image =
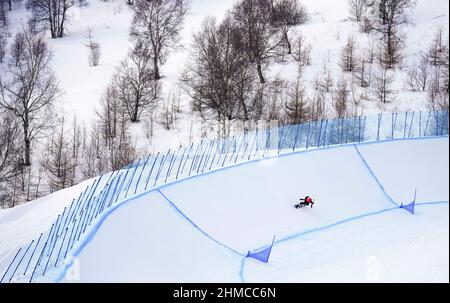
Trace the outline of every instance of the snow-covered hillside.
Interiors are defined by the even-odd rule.
[[[89,126],[96,117],[100,101],[111,79],[114,70],[125,57],[132,44],[129,36],[132,11],[124,0],[89,0],[87,6],[71,8],[66,37],[60,39],[48,40],[54,51],[54,60],[53,65],[64,93],[61,106],[66,113],[66,120],[70,121],[73,115]],[[192,140],[197,141],[205,130],[201,126],[201,120],[191,113],[190,100],[180,89],[179,79],[184,69],[190,54],[193,34],[197,32],[206,17],[211,16],[221,20],[236,1],[232,0],[220,1],[192,0],[181,35],[183,48],[171,52],[166,64],[162,66],[163,101],[170,94],[181,94],[182,108],[183,112],[176,123],[176,130],[168,131],[157,124],[153,139],[147,139],[143,130],[146,126],[142,123],[133,126],[132,133],[142,155],[188,144]],[[311,14],[311,19],[307,24],[296,27],[295,32],[303,34],[308,44],[312,45],[312,65],[306,68],[304,76],[305,85],[311,92],[316,78],[323,73],[325,62],[336,82],[343,75],[338,65],[341,51],[349,36],[355,36],[359,48],[369,47],[367,34],[360,33],[359,26],[349,20],[348,0],[301,0]],[[411,18],[412,23],[405,27],[407,39],[403,69],[397,70],[395,78],[395,89],[398,93],[393,103],[381,106],[375,102],[366,102],[360,110],[359,114],[371,114],[379,112],[422,110],[429,109],[425,93],[409,93],[405,86],[405,68],[418,59],[421,52],[426,52],[432,41],[434,32],[441,26],[444,31],[444,37],[448,37],[448,14],[449,2],[445,0],[419,0]],[[278,76],[289,81],[295,80],[297,73],[297,63],[288,57],[285,63],[273,63],[269,68],[270,81]],[[101,45],[102,56],[99,67],[88,66],[87,29],[92,28],[94,37]],[[20,28],[28,18],[23,2],[19,2],[17,8],[11,12],[12,32]],[[334,115],[329,113],[329,119]]]
[[[59,179],[43,163],[49,160],[49,146],[54,146],[55,129],[62,130],[61,121],[64,116],[66,144],[78,144],[80,158],[74,158],[74,184],[114,168],[105,169],[105,164],[97,163],[98,169],[93,172],[86,168],[88,150],[97,150],[90,141],[99,141],[94,135],[100,136],[99,118],[107,89],[111,87],[113,77],[135,43],[130,34],[133,11],[125,0],[89,0],[70,8],[64,37],[52,40],[46,31],[46,39],[53,52],[52,66],[62,94],[56,105],[57,110],[53,113],[55,128],[42,133],[31,143],[31,172],[18,191],[17,197],[8,206],[20,204],[30,199],[23,188],[27,187],[36,192],[36,197],[44,196],[55,190],[50,186],[52,178]],[[213,138],[218,136],[218,122],[201,118],[198,112],[192,110],[192,102],[181,80],[189,62],[193,61],[193,35],[199,32],[206,17],[214,17],[220,22],[238,1],[234,0],[219,1],[191,0],[180,35],[180,47],[170,50],[167,59],[161,67],[161,94],[156,106],[145,110],[138,123],[126,122],[126,138],[133,152],[125,151],[129,158],[125,160],[122,166],[147,155],[189,145],[206,137]],[[361,32],[360,25],[350,20],[348,0],[301,0],[302,5],[308,10],[310,18],[305,24],[295,26],[290,34],[293,41],[300,36],[304,36],[304,45],[311,45],[310,64],[302,67],[301,78],[309,108],[323,108],[317,116],[311,114],[311,119],[332,119],[337,117],[336,98],[339,85],[344,78],[348,83],[354,83],[355,73],[343,72],[340,66],[342,50],[350,37],[355,38],[357,58],[381,47],[375,43],[380,40],[376,35]],[[431,105],[428,92],[412,92],[408,84],[408,72],[430,48],[437,30],[442,28],[443,44],[448,41],[448,0],[418,0],[410,12],[409,23],[402,26],[401,31],[404,35],[403,59],[397,67],[389,72],[393,77],[389,83],[392,100],[386,104],[375,99],[374,86],[363,88],[353,84],[347,87],[346,116],[372,115],[381,112],[428,111]],[[291,56],[285,55],[283,60],[272,59],[264,69],[268,83],[253,85],[252,94],[256,96],[259,88],[265,90],[264,96],[267,108],[264,116],[251,118],[253,120],[277,120],[286,122],[285,104],[288,97],[288,88],[298,77],[299,63]],[[8,29],[11,43],[14,34],[24,28],[32,14],[26,8],[25,1],[16,1],[9,15]],[[100,61],[98,66],[89,66],[88,30],[100,45]],[[164,124],[162,114],[171,112],[173,120],[168,126]],[[325,82],[333,83],[333,87],[317,89]],[[176,103],[177,109],[168,109],[172,101]],[[75,143],[76,131],[82,142]],[[375,74],[378,67],[372,64],[371,70]],[[235,121],[233,127],[239,128],[240,124]],[[76,120],[78,129],[71,126]],[[56,189],[68,187],[65,183]],[[0,65],[1,73],[4,66]]]
[[[437,88],[447,99],[446,107],[431,107],[430,92],[412,91],[408,84],[408,74],[429,49],[438,30],[442,30],[444,44],[448,44],[449,24],[449,2],[445,0],[415,0],[408,23],[401,25],[403,59],[391,70],[374,63],[372,67],[393,75],[386,85],[392,102],[378,101],[373,86],[357,85],[357,72],[343,72],[340,62],[343,48],[350,38],[355,38],[358,56],[376,50],[374,34],[362,33],[359,24],[350,20],[348,0],[299,0],[309,12],[309,21],[292,29],[292,37],[304,36],[304,44],[311,46],[311,63],[301,66],[292,56],[276,54],[264,68],[267,84],[252,80],[249,101],[258,96],[266,103],[263,114],[250,118],[259,122],[244,131],[241,123],[202,118],[194,109],[183,78],[188,64],[196,60],[193,55],[194,35],[200,31],[207,17],[214,17],[220,22],[239,0],[191,0],[181,33],[181,46],[171,50],[161,69],[161,94],[156,106],[144,111],[140,120],[133,124],[121,104],[122,115],[109,130],[107,121],[98,121],[105,112],[105,91],[116,84],[118,68],[136,44],[130,33],[134,10],[123,0],[86,0],[82,6],[77,4],[70,8],[64,37],[52,40],[46,31],[45,38],[53,53],[50,63],[62,93],[48,118],[49,122],[31,142],[31,166],[25,166],[23,160],[23,121],[19,119],[12,132],[8,134],[11,108],[0,107],[0,141],[15,144],[0,144],[0,168],[17,170],[0,175],[0,282],[449,282],[448,223],[449,185],[448,91]],[[286,121],[290,86],[300,78],[309,112],[301,122]],[[28,23],[30,12],[22,1],[16,1],[8,16],[8,43]],[[101,56],[99,66],[89,66],[88,30],[100,45]],[[175,118],[168,130],[161,118],[169,99],[178,99],[181,111],[170,109]],[[268,247],[275,237],[269,264],[262,263],[246,255]],[[338,113],[339,83],[343,79],[347,80],[345,113]],[[434,77],[441,83],[445,63],[436,67],[427,61],[428,82]],[[293,205],[306,195],[312,195],[317,202],[313,208],[294,209]],[[1,86],[10,75],[11,62],[7,54],[0,66]],[[415,214],[401,207],[415,199]],[[231,124],[231,134],[219,134],[217,126],[226,128]],[[333,88],[323,89],[325,77],[333,81]],[[82,124],[72,128],[75,119]],[[2,205],[15,207],[1,210]]]

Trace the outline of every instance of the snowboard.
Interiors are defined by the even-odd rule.
[[[300,209],[306,207],[312,207],[310,206],[305,205],[297,204],[293,206],[297,209]]]
[[[306,207],[306,205],[303,205],[297,204],[293,206],[297,209],[300,209]]]

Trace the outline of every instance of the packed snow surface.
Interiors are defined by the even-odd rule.
[[[352,145],[284,156],[269,163],[259,161],[201,176],[167,186],[125,203],[110,213],[93,231],[82,247],[63,281],[102,282],[322,282],[449,282],[448,185],[449,171],[448,138],[435,139],[400,141],[356,146]],[[258,250],[271,243],[275,234],[276,238],[269,264],[245,257],[248,251]],[[300,196],[311,195],[317,200],[315,207],[296,210],[293,206]],[[418,191],[415,216],[398,206],[412,202],[416,187]]]

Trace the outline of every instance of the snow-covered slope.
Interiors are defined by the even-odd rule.
[[[227,169],[162,188],[130,201],[111,212],[101,220],[77,251],[74,266],[68,270],[57,269],[49,276],[66,281],[83,281],[208,282],[213,281],[242,282],[368,282],[372,281],[401,282],[449,282],[448,188],[449,174],[448,137],[361,145],[289,155],[280,158],[269,167],[258,162]],[[269,265],[246,257],[246,253],[270,244],[274,234],[276,239]],[[292,207],[298,196],[312,194],[317,200],[316,208],[297,210]],[[415,188],[418,192],[415,216],[398,207],[412,202]],[[70,273],[64,278],[61,273]]]
[[[8,259],[13,252],[22,246],[26,245],[30,240],[38,237],[40,233],[49,229],[51,225],[62,212],[65,207],[85,189],[85,187],[92,183],[91,179],[78,185],[55,193],[28,203],[23,204],[10,209],[0,210],[0,268],[4,269],[10,261]]]
[[[66,115],[66,120],[71,121],[74,114],[89,127],[95,118],[102,97],[116,67],[125,57],[132,44],[129,34],[132,11],[124,0],[89,0],[87,6],[70,8],[71,17],[67,25],[67,36],[61,39],[48,40],[54,51],[54,60],[53,65],[64,93],[61,106]],[[181,36],[183,47],[171,52],[162,70],[163,101],[170,94],[180,95],[183,112],[176,123],[174,130],[167,131],[157,123],[153,140],[145,138],[144,123],[133,126],[132,133],[136,143],[142,154],[161,151],[187,144],[193,140],[198,141],[203,130],[200,119],[191,113],[188,97],[180,90],[179,79],[189,57],[193,34],[199,30],[204,18],[211,15],[221,20],[228,10],[232,8],[236,0],[209,1],[205,0],[192,0],[190,10],[186,18]],[[350,36],[354,36],[361,51],[369,46],[369,36],[360,32],[358,25],[348,20],[348,0],[301,0],[311,14],[311,19],[307,24],[297,27],[294,32],[303,34],[307,43],[312,45],[312,65],[305,68],[303,78],[307,89],[313,94],[314,81],[324,70],[324,64],[331,70],[335,83],[343,76],[338,64],[342,48]],[[407,37],[404,66],[395,72],[395,83],[393,88],[397,93],[396,99],[390,104],[381,106],[375,102],[366,102],[358,113],[363,114],[371,114],[379,112],[422,110],[428,109],[426,94],[408,92],[405,86],[405,68],[419,57],[421,51],[426,51],[432,41],[434,33],[440,26],[448,38],[448,14],[449,2],[445,0],[419,0],[411,18],[412,23],[404,28]],[[297,64],[291,57],[285,63],[272,63],[267,74],[272,81],[277,75],[282,79],[293,81],[297,74]],[[88,28],[92,28],[94,37],[101,45],[101,58],[99,67],[88,66],[88,50],[86,46]],[[12,33],[26,22],[28,16],[23,5],[11,12]]]
[[[296,281],[368,281],[367,271],[373,274],[374,264],[381,268],[378,277],[384,281],[448,281],[448,138],[433,139],[353,146],[285,156],[274,162],[256,162],[192,179],[163,188],[161,193],[153,192],[125,204],[109,215],[101,218],[103,223],[79,249],[80,281]],[[61,105],[68,121],[75,115],[88,126],[95,117],[95,111],[116,67],[125,57],[132,44],[128,35],[132,12],[123,0],[90,0],[88,6],[72,8],[67,34],[63,39],[48,40],[54,51],[53,65],[64,93]],[[323,71],[325,61],[336,79],[342,74],[337,65],[341,49],[350,35],[355,35],[359,46],[367,47],[368,36],[360,33],[358,26],[347,20],[348,14],[347,0],[302,0],[312,17],[310,22],[297,28],[312,46],[312,66],[305,68],[305,86],[312,88],[315,77]],[[0,276],[18,249],[48,230],[57,217],[94,180],[90,180],[77,186],[13,209],[0,211]],[[164,98],[170,93],[179,93],[178,80],[188,58],[191,46],[192,34],[198,30],[204,18],[211,15],[221,19],[236,0],[219,1],[193,0],[182,35],[184,48],[172,52],[162,69]],[[412,19],[413,23],[405,27],[407,38],[405,65],[411,63],[429,46],[434,32],[440,25],[448,37],[448,0],[418,0]],[[182,94],[183,111],[174,131],[167,131],[157,125],[153,141],[144,137],[143,123],[133,126],[132,131],[142,155],[176,148],[200,137],[201,123],[190,111],[188,98]],[[398,93],[396,100],[383,108],[373,102],[364,103],[364,114],[382,111],[424,110],[428,107],[425,94],[407,92],[404,86],[405,67],[396,71],[395,87]],[[270,264],[266,265],[244,258],[248,251],[269,244],[275,234],[277,240]],[[98,67],[88,67],[86,37],[89,26],[101,46],[102,58]],[[269,73],[271,79],[277,76],[290,81],[295,80],[297,65],[289,59],[286,63],[272,63]],[[292,207],[300,195],[313,194],[319,202],[316,209],[295,211]],[[22,5],[11,12],[11,32],[17,30],[26,21],[27,13]],[[395,207],[412,200],[416,188],[419,203],[415,217]],[[57,268],[49,278],[57,279],[63,268]]]

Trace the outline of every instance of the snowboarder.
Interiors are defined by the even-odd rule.
[[[309,206],[311,206],[312,209],[315,203],[313,199],[309,196],[307,196],[303,199],[300,199],[301,202],[295,206],[297,208],[301,208]]]

